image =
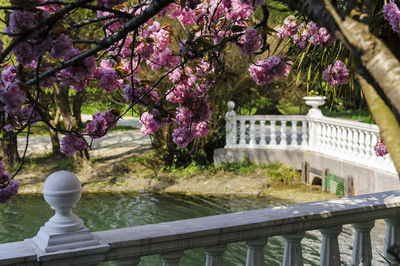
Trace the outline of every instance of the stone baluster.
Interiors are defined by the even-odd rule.
[[[332,132],[332,126],[328,124],[325,124],[326,128],[327,126],[326,135],[326,149],[331,149],[332,145],[333,145]]]
[[[138,257],[132,257],[132,258],[120,260],[115,260],[115,263],[119,266],[135,266],[139,264],[140,260],[140,258]]]
[[[260,125],[259,130],[260,140],[259,144],[263,146],[267,145],[266,144],[266,135],[265,122],[267,121],[263,120],[260,120]]]
[[[370,232],[373,227],[374,227],[375,221],[367,221],[369,222],[353,224],[352,225],[355,230],[354,241],[352,256],[353,265],[371,265],[372,257],[372,252]]]
[[[271,123],[270,128],[271,128],[270,137],[270,143],[268,144],[273,145],[277,145],[276,136],[276,122],[275,120],[271,120],[270,123]]]
[[[396,216],[398,217],[394,217],[385,219],[386,225],[386,231],[384,245],[384,257],[394,264],[395,265],[399,265],[395,258],[387,251],[389,247],[393,246],[395,243],[399,248],[400,246],[400,216]],[[390,264],[386,264],[384,265],[388,265]]]
[[[266,266],[266,264],[264,254],[264,247],[267,243],[269,239],[265,238],[263,239],[248,241],[246,242],[247,248],[246,266]]]
[[[245,140],[246,128],[245,124],[246,120],[244,118],[240,118],[240,139],[239,144],[242,145],[246,145],[246,138]]]
[[[365,155],[367,158],[371,158],[372,154],[371,153],[371,132],[365,131],[365,138],[364,151]]]
[[[370,150],[371,155],[375,160],[377,157],[376,153],[375,148],[374,148],[378,140],[378,133],[372,133],[371,140],[371,147],[370,145],[371,152]]]
[[[182,251],[178,251],[176,252],[170,253],[166,253],[160,254],[160,257],[163,263],[163,266],[179,266],[179,262],[181,257],[182,257],[184,252]]]
[[[342,131],[340,126],[335,126],[336,130],[336,151],[341,152],[343,143],[342,142],[342,134],[341,130]]]
[[[308,134],[307,134],[308,132],[307,121],[305,120],[300,121],[302,122],[302,140],[301,145],[304,146],[308,146]]]
[[[232,100],[228,102],[228,107],[229,111],[227,112],[225,116],[226,120],[226,143],[225,148],[230,148],[236,145],[237,141],[237,130],[236,113],[234,110],[235,104]]]
[[[209,247],[205,248],[206,256],[207,254],[206,261],[206,266],[223,266],[223,255],[227,247],[226,244],[222,244],[224,245],[213,246],[215,247]]]
[[[341,232],[343,227],[339,226],[335,227],[320,229],[320,231],[323,237],[322,242],[320,256],[320,266],[332,266],[341,265],[339,247],[338,240],[338,236]]]
[[[249,132],[250,138],[249,145],[254,146],[256,145],[255,132],[256,134],[255,126],[255,122],[257,122],[253,119],[251,119],[250,122],[250,128]]]
[[[347,150],[348,145],[347,132],[347,128],[343,127],[341,127],[341,149],[342,153],[343,153],[347,154],[348,152],[348,148]]]
[[[285,146],[287,145],[287,129],[286,125],[287,121],[285,120],[281,120],[281,128],[280,132],[281,134],[281,138],[280,145]]]
[[[359,134],[357,130],[356,129],[352,129],[353,135],[353,155],[356,156],[358,155],[358,142]]]
[[[353,154],[353,130],[350,128],[346,128],[347,134],[346,149],[348,154],[351,155]]]
[[[283,264],[281,265],[294,266],[302,266],[303,264],[303,259],[301,247],[301,241],[305,234],[304,232],[299,232],[301,233],[297,233],[288,235],[284,235],[285,243],[284,251]]]
[[[358,149],[359,155],[362,157],[364,157],[365,153],[364,152],[364,134],[363,130],[357,130],[359,134],[358,144],[359,142]]]
[[[298,145],[297,136],[297,122],[296,120],[292,120],[291,123],[292,123],[291,126],[291,143],[289,143],[293,146],[297,146]]]
[[[319,148],[320,149],[321,149],[322,143],[322,138],[321,140],[322,134],[322,126],[323,124],[319,122],[317,123],[316,124],[316,133],[317,131],[316,138],[316,144]]]
[[[334,151],[338,150],[337,149],[338,140],[337,137],[337,127],[335,125],[331,125],[332,129],[331,134],[332,140],[331,145],[332,143],[331,149]]]
[[[325,123],[321,123],[320,127],[321,127],[320,145],[320,148],[325,149],[323,148],[327,147],[328,140],[327,135],[327,127]]]

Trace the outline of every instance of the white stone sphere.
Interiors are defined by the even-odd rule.
[[[227,103],[228,107],[228,108],[233,109],[234,109],[235,105],[236,104],[232,101],[228,101],[228,105]]]
[[[46,201],[51,207],[53,209],[72,209],[80,199],[82,191],[81,185],[78,178],[73,174],[67,171],[58,171],[48,176],[44,184],[43,190],[43,194]]]

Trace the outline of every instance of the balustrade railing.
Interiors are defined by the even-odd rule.
[[[119,265],[138,265],[141,257],[158,254],[164,266],[177,266],[186,249],[204,248],[207,266],[223,266],[224,252],[229,244],[236,242],[245,242],[247,246],[246,266],[258,266],[267,265],[268,259],[264,257],[264,247],[268,248],[268,237],[281,235],[285,238],[284,255],[282,265],[303,265],[303,258],[301,241],[308,230],[319,230],[322,235],[320,258],[320,265],[341,266],[340,250],[338,238],[344,224],[351,224],[355,230],[352,261],[353,265],[371,265],[372,251],[370,233],[376,219],[385,219],[387,226],[385,242],[385,248],[382,252],[385,258],[394,261],[394,257],[387,253],[387,247],[395,244],[400,246],[400,191],[384,192],[340,199],[299,204],[184,220],[156,224],[102,231],[90,233],[79,218],[72,214],[71,209],[79,199],[81,191],[79,182],[75,176],[65,171],[60,171],[49,176],[45,183],[43,191],[46,200],[57,213],[43,226],[35,238],[19,242],[0,244],[0,265],[95,265],[104,261],[114,261]]]
[[[226,129],[227,131],[225,148],[256,148],[260,149],[271,148],[294,148],[319,152],[363,165],[377,168],[396,173],[395,166],[389,154],[377,157],[374,147],[379,139],[379,128],[377,125],[360,122],[352,120],[326,117],[314,106],[307,116],[295,115],[256,115],[248,116],[235,114],[233,101],[228,103],[230,110],[226,115]]]
[[[304,147],[308,146],[308,133],[307,120],[305,115],[284,116],[282,115],[264,115],[242,116],[237,116],[235,112],[232,110],[226,114],[227,122],[226,126],[227,130],[226,143],[226,148],[241,148],[245,147],[258,148],[264,148],[268,146],[277,147]],[[234,107],[234,103],[230,101],[230,105]]]

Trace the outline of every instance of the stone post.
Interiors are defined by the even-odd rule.
[[[216,246],[212,247],[209,247],[205,248],[206,256],[207,254],[206,261],[206,266],[222,266],[224,265],[223,260],[223,255],[227,247],[226,243],[221,245]]]
[[[390,217],[392,218],[388,218],[384,219],[387,225],[386,230],[384,246],[384,257],[389,260],[392,264],[391,265],[399,265],[395,258],[394,259],[393,255],[388,252],[388,248],[394,245],[400,246],[400,217]],[[385,265],[389,265],[388,263],[385,263]]]
[[[168,253],[160,254],[163,264],[161,265],[166,266],[179,266],[179,262],[181,257],[182,257],[184,252],[182,251],[177,251],[172,253]]]
[[[309,146],[315,148],[318,143],[318,138],[319,138],[317,130],[318,130],[316,125],[313,121],[312,122],[313,118],[319,118],[323,117],[321,110],[317,107],[324,105],[326,96],[310,96],[308,97],[302,97],[305,101],[306,105],[308,105],[312,107],[309,111],[307,115],[307,120],[309,123]]]
[[[43,194],[46,201],[55,212],[55,215],[41,227],[39,232],[31,241],[40,249],[42,253],[46,253],[81,248],[94,247],[99,245],[98,241],[94,239],[90,231],[84,226],[83,221],[72,213],[72,209],[80,199],[82,191],[80,183],[77,177],[71,173],[66,171],[59,171],[48,176],[44,184],[43,190]]]
[[[235,104],[232,100],[228,102],[228,107],[229,111],[227,112],[225,116],[226,120],[226,143],[225,148],[230,148],[234,145],[236,144],[237,127],[236,122],[236,113],[234,110]]]
[[[323,237],[321,246],[320,257],[320,265],[323,266],[341,266],[340,255],[338,240],[338,236],[342,231],[342,226],[337,226],[339,227],[335,227],[320,229],[320,231]]]
[[[284,235],[285,242],[284,253],[283,264],[281,265],[294,266],[304,266],[303,261],[301,243],[302,238],[305,236],[305,232],[298,232],[300,233],[296,233],[288,235]]]
[[[372,257],[372,252],[370,232],[374,226],[375,222],[374,220],[368,222],[353,224],[352,225],[355,230],[353,249],[352,255],[353,265],[371,265]]]
[[[267,243],[269,238],[265,238],[263,239],[247,241],[246,243],[248,250],[247,248],[246,266],[266,266],[266,264],[264,254],[264,247]]]

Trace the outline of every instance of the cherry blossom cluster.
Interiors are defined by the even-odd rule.
[[[337,86],[345,84],[347,84],[349,79],[349,72],[346,66],[342,61],[338,60],[336,60],[333,65],[328,65],[327,69],[323,71],[323,76],[330,86]]]
[[[19,182],[13,179],[10,179],[10,176],[7,174],[4,163],[3,161],[0,161],[0,203],[6,203],[10,201],[18,192],[19,186],[20,186]]]
[[[85,150],[88,146],[86,140],[81,135],[77,135],[70,133],[72,134],[68,134],[62,138],[61,143],[61,152],[62,152],[67,155],[70,156],[74,155],[77,151]]]
[[[249,55],[255,52],[261,47],[262,43],[262,36],[258,33],[256,29],[252,28],[247,28],[244,35],[239,39],[239,46],[242,53],[246,55]]]
[[[400,10],[396,3],[392,1],[390,1],[390,2],[383,6],[382,12],[384,16],[384,18],[388,21],[391,26],[393,31],[398,32],[400,32]]]
[[[291,37],[294,44],[300,49],[304,49],[307,44],[308,39],[312,44],[324,47],[332,46],[336,39],[328,32],[326,28],[318,26],[315,22],[311,21],[306,24],[304,22],[297,26],[297,21],[296,17],[292,16],[288,16],[280,27],[277,28],[277,33],[276,34],[278,38],[282,39],[287,37]]]
[[[292,63],[291,61],[286,62],[280,58],[275,56],[273,56],[266,59],[258,59],[256,64],[251,64],[249,68],[250,75],[255,81],[257,85],[264,85],[273,81],[277,77],[286,78],[290,71]]]
[[[377,156],[383,156],[387,154],[388,154],[387,146],[386,145],[383,141],[382,139],[379,139],[378,143],[376,144],[374,148]]]
[[[116,118],[118,114],[119,113],[114,110],[107,110],[102,113],[98,112],[97,112],[93,115],[93,119],[88,122],[86,126],[86,133],[91,137],[95,139],[95,138],[99,138],[105,135],[107,131],[107,130],[115,128],[116,124]]]

